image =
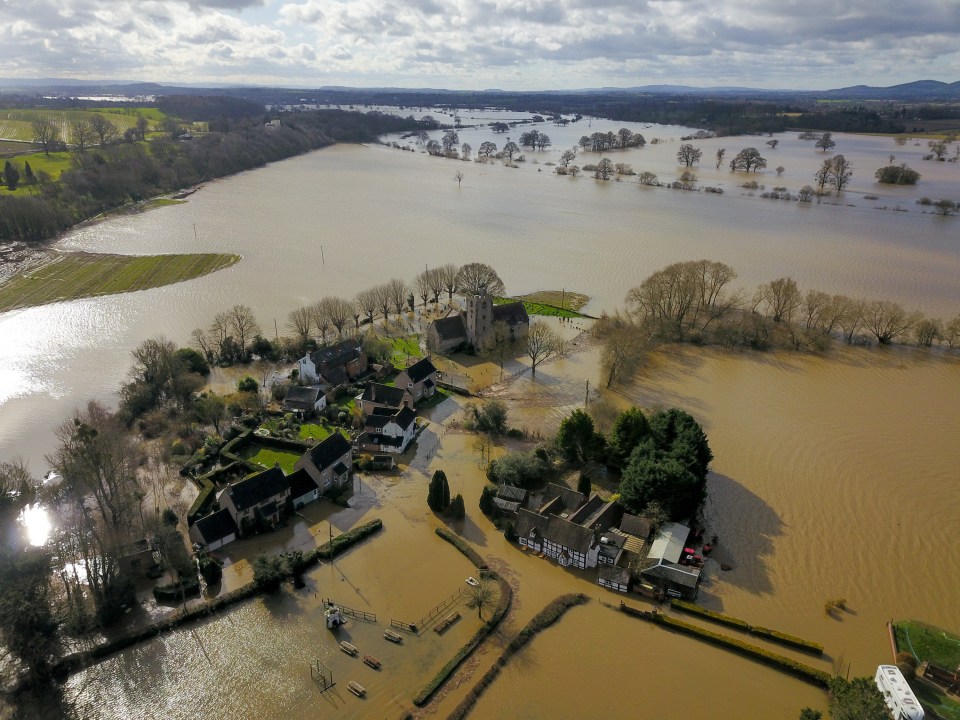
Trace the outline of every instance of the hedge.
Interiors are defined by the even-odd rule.
[[[212,497],[215,490],[215,484],[206,476],[200,476],[195,480],[200,486],[200,492],[188,511],[187,518],[189,524],[193,524],[205,511]]]
[[[824,646],[788,634],[758,626],[754,626],[740,619],[712,611],[695,604],[679,600],[671,600],[671,607],[690,614],[758,636],[773,642],[819,656],[823,654]]]
[[[192,597],[200,594],[200,585],[199,580],[195,575],[191,578],[183,579],[179,582],[156,586],[152,590],[154,596],[157,601],[164,602],[178,602],[188,597]]]
[[[557,622],[569,608],[586,603],[588,599],[584,594],[567,594],[559,597],[552,601],[531,620],[510,643],[492,667],[485,673],[468,693],[465,699],[452,711],[446,720],[463,720],[473,708],[485,690],[498,676],[501,668],[505,666],[513,655],[529,643],[540,632]]]
[[[620,610],[626,614],[661,625],[682,633],[689,635],[763,663],[823,688],[827,687],[832,675],[828,673],[734,638],[718,634],[662,614],[638,610],[630,607],[621,602]]]
[[[488,565],[476,551],[471,548],[468,544],[459,537],[444,527],[438,527],[435,532],[439,536],[456,547],[464,555],[480,570],[487,569]]]
[[[441,669],[413,700],[414,706],[423,707],[459,666],[499,624],[508,611],[512,601],[512,590],[508,582],[493,570],[484,570],[481,577],[485,579],[495,580],[498,584],[500,589],[500,599],[491,619],[480,628]]]
[[[329,560],[341,554],[353,545],[380,530],[383,525],[382,521],[378,518],[370,521],[336,537],[311,551],[304,554],[302,565],[297,570],[302,571],[311,566],[316,564],[322,559]]]

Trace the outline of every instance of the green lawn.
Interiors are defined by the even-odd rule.
[[[196,254],[141,256],[77,253],[56,254],[52,261],[13,278],[0,286],[0,312],[68,300],[154,288],[198,277],[233,265],[240,260],[240,256],[228,254]]]
[[[391,360],[394,364],[403,368],[406,364],[407,357],[418,358],[421,356],[421,352],[419,342],[419,336],[415,335],[385,338],[391,345],[393,349]]]
[[[928,660],[946,669],[953,670],[960,664],[960,639],[936,627],[915,621],[902,621],[894,624],[898,649],[902,651],[913,652],[920,662]]]
[[[938,715],[946,720],[960,720],[960,704],[950,698],[942,691],[938,688],[931,687],[925,683],[917,681],[910,686],[914,691],[917,697],[925,708],[934,710]]]
[[[417,410],[424,410],[434,407],[450,397],[452,392],[437,387],[433,396],[416,404]]]
[[[299,437],[304,440],[312,438],[318,440],[323,440],[333,434],[333,432],[338,431],[343,434],[345,438],[350,439],[349,433],[344,429],[325,424],[317,424],[309,423],[301,425],[299,433]]]
[[[568,293],[564,297],[561,293],[543,292],[515,298],[496,297],[493,302],[499,305],[522,300],[528,315],[534,315],[554,317],[575,318],[585,317],[574,308],[582,307],[589,298],[585,296]],[[556,304],[549,303],[544,299],[529,299],[537,296],[553,300]],[[575,301],[574,297],[583,299]],[[564,302],[564,307],[559,306]]]
[[[28,141],[33,140],[33,120],[44,119],[52,121],[59,131],[59,139],[71,143],[71,123],[88,119],[97,114],[106,116],[117,128],[121,136],[126,129],[136,126],[137,116],[141,114],[153,124],[158,122],[166,116],[156,108],[101,108],[96,110],[39,108],[33,109],[0,109],[0,139]]]
[[[288,475],[294,473],[294,466],[301,456],[301,454],[295,452],[263,447],[253,443],[240,454],[243,459],[268,469],[279,463],[284,473]]]

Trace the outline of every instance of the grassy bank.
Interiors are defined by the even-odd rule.
[[[468,693],[466,698],[456,707],[446,720],[461,720],[467,717],[485,690],[496,678],[512,656],[532,641],[536,635],[559,621],[569,608],[584,604],[589,600],[584,594],[568,594],[556,598],[528,622],[528,623],[510,643],[495,663],[480,679]]]
[[[571,293],[564,295],[557,291],[544,291],[514,298],[500,297],[493,298],[495,304],[504,304],[522,300],[528,315],[535,315],[552,317],[573,318],[590,317],[577,311],[589,300],[588,296]],[[555,302],[548,302],[543,299],[532,299],[534,298],[549,298]]]
[[[201,254],[130,256],[106,254],[69,253],[56,255],[53,260],[7,282],[0,286],[0,312],[69,300],[155,288],[199,277],[233,265],[240,260],[240,256],[231,254]]]
[[[960,638],[952,635],[939,628],[916,621],[902,621],[894,623],[894,629],[898,650],[912,653],[920,662],[929,661],[949,670],[955,669],[960,663]]]

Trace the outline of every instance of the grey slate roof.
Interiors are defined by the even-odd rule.
[[[645,576],[663,579],[682,586],[692,588],[696,588],[700,578],[700,568],[678,565],[664,561],[660,561],[643,568],[640,572]]]
[[[222,539],[231,534],[237,534],[238,529],[228,509],[224,508],[216,512],[201,518],[196,521],[194,525],[207,545],[209,545]]]
[[[565,548],[584,554],[588,552],[594,540],[594,532],[589,529],[558,516],[551,516],[543,535],[544,539],[555,543]]]
[[[506,500],[514,502],[524,502],[527,497],[527,490],[507,484],[504,484],[499,486],[497,493],[497,497]]]
[[[576,510],[587,500],[586,496],[565,486],[560,485],[553,483],[548,483],[543,496],[544,505],[559,497],[563,505],[566,510]]]
[[[301,468],[308,462],[321,472],[328,468],[335,463],[345,454],[351,452],[351,443],[339,432],[334,432],[305,453],[297,463],[296,468]]]
[[[445,342],[455,340],[466,340],[466,326],[462,315],[457,314],[444,318],[434,320],[432,324],[440,340]]]
[[[515,513],[519,511],[521,504],[520,502],[510,501],[495,496],[492,500],[493,500],[494,505],[502,511],[506,512]]]
[[[284,406],[293,409],[310,410],[314,410],[316,403],[323,392],[321,388],[291,385],[288,389],[283,402]]]
[[[437,370],[429,358],[423,358],[407,368],[405,370],[411,381],[416,384],[427,378],[431,375],[437,372]]]
[[[253,475],[228,487],[227,492],[238,511],[243,511],[284,493],[289,489],[289,484],[283,472],[278,465],[274,467]]]
[[[528,538],[532,530],[536,530],[541,537],[549,522],[549,517],[538,514],[523,508],[518,511],[518,517],[515,528],[515,531],[518,537]]]
[[[379,403],[385,405],[399,408],[403,404],[405,392],[402,388],[376,383],[368,383],[361,398],[364,401]]]
[[[624,532],[633,535],[642,539],[646,539],[650,534],[651,528],[651,524],[648,519],[626,513],[623,517],[620,524],[620,529]]]
[[[312,356],[313,363],[318,366],[324,363],[331,367],[345,364],[359,356],[361,351],[361,345],[356,339],[347,339],[330,346],[315,351]]]
[[[529,323],[529,316],[522,302],[518,301],[507,303],[493,306],[492,315],[494,321],[502,321],[511,326]]]
[[[298,499],[318,489],[318,485],[303,468],[297,470],[287,478],[290,486],[292,498]]]

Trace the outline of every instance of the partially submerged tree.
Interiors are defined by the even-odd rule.
[[[497,272],[489,265],[482,263],[474,262],[461,266],[456,274],[454,282],[457,292],[466,295],[478,295],[484,293],[494,296],[501,296],[505,294],[505,287]]]
[[[561,336],[545,322],[537,320],[530,324],[525,344],[525,352],[531,361],[531,374],[535,377],[537,366],[542,363],[562,354],[564,345]]]

